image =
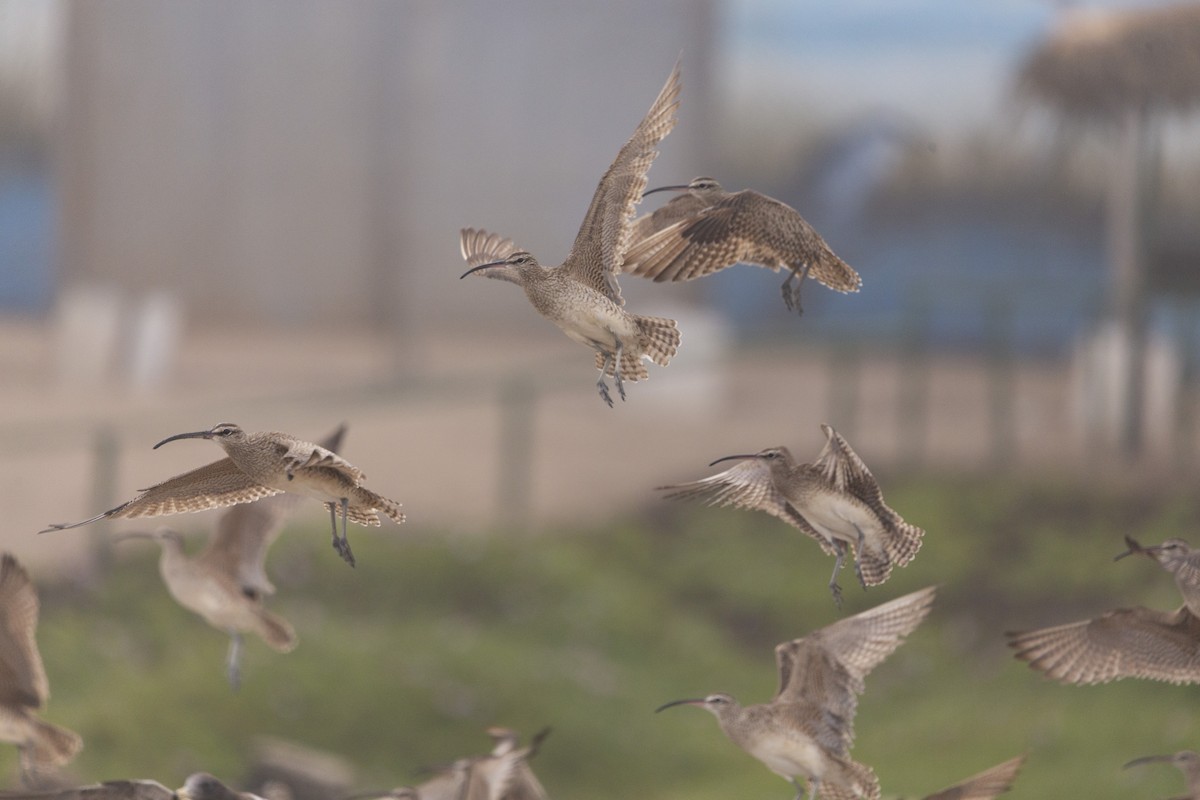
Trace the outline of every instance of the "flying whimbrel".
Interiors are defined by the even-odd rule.
[[[177,794],[180,800],[264,800],[260,796],[249,792],[239,792],[232,789],[211,774],[204,772],[198,772],[188,776],[183,787],[177,790]]]
[[[836,579],[848,551],[854,551],[857,577],[864,588],[886,582],[894,565],[907,565],[920,548],[923,530],[907,523],[885,503],[877,482],[867,467],[842,436],[829,425],[821,425],[827,441],[815,462],[797,464],[786,447],[771,447],[754,454],[726,456],[711,462],[710,466],[733,458],[741,462],[728,470],[695,482],[658,487],[669,498],[698,498],[712,505],[726,505],[764,511],[783,520],[817,540],[825,553],[837,556],[829,585],[837,604],[841,604],[841,591]]]
[[[18,745],[22,780],[30,786],[44,770],[62,765],[72,760],[82,747],[82,740],[76,733],[39,719],[34,712],[43,707],[49,695],[48,681],[35,637],[39,611],[39,600],[28,574],[11,554],[5,552],[0,559],[0,740]]]
[[[432,778],[414,787],[410,786],[398,787],[386,792],[371,792],[352,795],[352,798],[392,798],[396,800],[546,800],[547,794],[527,763],[536,753],[550,729],[544,729],[535,735],[527,747],[519,747],[519,735],[510,728],[494,727],[487,729],[495,744],[489,755],[460,758],[437,772]]]
[[[234,423],[221,423],[208,430],[173,435],[154,445],[155,449],[170,441],[191,438],[213,439],[227,454],[226,458],[182,474],[144,490],[135,498],[103,513],[77,523],[52,525],[39,533],[78,527],[104,518],[134,518],[190,512],[250,502],[284,492],[309,496],[323,501],[330,512],[334,549],[352,567],[355,562],[346,534],[347,519],[363,526],[379,526],[379,511],[400,525],[405,519],[399,503],[376,494],[361,485],[366,475],[334,452],[284,433],[272,432],[247,433]],[[343,529],[338,537],[337,515],[340,510]]]
[[[991,800],[1010,789],[1025,760],[1025,756],[1018,756],[974,775],[950,787],[931,795],[926,796],[923,800]]]
[[[1168,755],[1157,755],[1141,757],[1130,761],[1123,765],[1123,769],[1150,763],[1170,763],[1177,767],[1183,774],[1186,781],[1188,794],[1181,797],[1173,798],[1173,800],[1200,800],[1200,754],[1190,750],[1184,750]]]
[[[1006,633],[1009,646],[1016,650],[1015,656],[1053,679],[1070,684],[1096,684],[1129,677],[1180,683],[1200,683],[1200,553],[1181,539],[1170,539],[1157,546],[1143,547],[1127,535],[1128,550],[1118,555],[1117,559],[1133,554],[1143,554],[1156,560],[1173,574],[1185,604],[1173,612],[1137,607],[1116,609],[1094,618],[1030,631]]]
[[[178,800],[179,795],[156,780],[114,780],[79,787],[30,791],[0,791],[0,798],[11,800]]]
[[[214,627],[230,636],[230,645],[226,665],[228,681],[236,689],[240,683],[240,658],[243,632],[255,633],[278,652],[290,652],[297,644],[296,633],[286,620],[265,608],[263,599],[276,591],[264,572],[267,551],[301,498],[292,493],[281,493],[252,503],[233,506],[222,512],[217,521],[217,527],[204,551],[191,559],[185,554],[181,535],[163,528],[153,534],[127,533],[124,538],[143,537],[156,539],[162,546],[159,569],[170,594],[183,607],[197,614]],[[332,452],[339,449],[347,426],[343,425],[318,444]]]
[[[862,285],[859,274],[834,253],[822,237],[797,211],[781,202],[753,190],[727,192],[712,178],[699,176],[686,185],[663,186],[645,193],[671,190],[683,192],[656,211],[635,221],[633,241],[625,258],[623,271],[658,281],[689,281],[742,262],[790,272],[781,289],[787,309],[802,312],[800,299],[803,280],[808,275],[837,292],[857,292]]]
[[[677,64],[656,100],[601,179],[567,258],[559,267],[545,268],[529,253],[516,247],[511,240],[478,229],[462,229],[460,240],[462,253],[470,268],[461,277],[474,274],[519,284],[536,310],[560,328],[570,338],[595,350],[600,377],[596,385],[603,400],[611,407],[613,403],[604,377],[611,374],[621,399],[625,400],[624,380],[638,381],[649,377],[643,357],[665,367],[678,349],[680,337],[675,320],[631,314],[625,310],[615,275],[620,272],[630,240],[630,228],[635,204],[639,201],[646,184],[646,174],[657,152],[654,148],[674,127],[681,78]]]
[[[804,794],[799,778],[807,778],[809,800],[818,797],[879,799],[879,783],[871,769],[850,759],[849,753],[854,737],[853,726],[858,696],[865,688],[864,680],[870,671],[890,655],[927,615],[935,595],[935,587],[928,587],[832,624],[799,639],[779,644],[775,649],[780,688],[771,703],[742,706],[728,694],[712,694],[702,698],[677,700],[660,706],[657,711],[681,704],[699,705],[714,714],[728,739],[797,787],[797,800]]]

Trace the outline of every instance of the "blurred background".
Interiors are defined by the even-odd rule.
[[[837,426],[880,477],[889,503],[930,535],[917,564],[847,607],[852,612],[937,580],[944,596],[936,642],[885,677],[914,696],[903,748],[890,747],[869,681],[856,756],[877,768],[886,792],[927,793],[1019,752],[1031,752],[1024,796],[1127,796],[1158,776],[1120,774],[1119,763],[1150,751],[1200,747],[1200,730],[1187,714],[1164,721],[1141,711],[1199,699],[1191,688],[1136,685],[1086,689],[1051,686],[1007,657],[998,631],[1073,619],[1119,605],[1178,602],[1154,565],[1109,567],[1124,532],[1186,537],[1196,516],[1200,164],[1200,6],[1146,2],[651,0],[599,4],[278,0],[0,0],[0,497],[9,517],[1,537],[51,593],[41,633],[55,696],[49,717],[85,734],[82,779],[150,775],[170,784],[183,767],[244,771],[252,733],[288,734],[357,762],[369,779],[410,783],[413,768],[478,750],[486,724],[555,725],[538,763],[552,797],[786,796],[788,788],[722,740],[710,719],[637,719],[635,752],[603,749],[627,716],[601,722],[603,705],[636,679],[637,714],[674,697],[736,687],[745,661],[749,700],[768,699],[773,685],[771,645],[834,620],[818,550],[764,516],[667,507],[651,487],[701,477],[715,457],[786,443],[801,458],[816,456],[822,421]],[[596,183],[680,58],[684,83],[679,122],[649,173],[651,187],[711,174],[730,189],[754,188],[796,207],[864,278],[861,293],[841,296],[808,281],[802,318],[783,308],[777,274],[744,265],[687,285],[621,279],[630,310],[677,318],[684,338],[677,359],[610,411],[595,396],[592,356],[536,315],[515,287],[459,279],[458,228],[501,231],[551,265],[565,257]],[[253,677],[236,697],[220,682],[220,637],[169,603],[142,548],[109,545],[121,523],[35,537],[47,523],[82,520],[219,453],[209,444],[149,448],[165,436],[223,421],[316,439],[342,420],[351,425],[345,455],[409,513],[406,527],[356,533],[368,557],[351,574],[330,554],[316,503],[284,546],[295,575],[278,574],[280,608],[308,614],[295,655],[250,654],[260,681],[283,664],[297,673],[258,708]],[[533,715],[520,684],[500,699],[492,668],[455,683],[393,651],[375,601],[391,614],[420,604],[403,637],[426,665],[475,653],[436,610],[447,601],[457,625],[522,643],[503,664],[519,674],[608,674],[580,706],[568,689]],[[575,572],[588,576],[598,626],[605,595],[658,598],[611,614],[615,625],[691,631],[653,663],[610,667],[646,643],[606,648],[607,634],[585,622],[568,654],[532,668],[521,626],[558,608]],[[133,746],[95,704],[98,654],[140,688],[163,681],[146,714],[179,702],[172,635],[200,648],[191,702],[225,715]],[[388,697],[334,711],[346,652],[402,672],[392,695],[378,669],[358,677]],[[1021,698],[963,713],[982,674]],[[670,674],[698,648],[729,650],[693,683]],[[1106,751],[1082,739],[1137,717],[1145,724]],[[359,629],[332,624],[341,613],[378,622],[378,639],[331,643]],[[942,775],[921,761],[941,740],[964,748]],[[352,745],[349,708],[383,714]],[[425,596],[405,585],[433,564],[446,566]],[[608,546],[643,562],[637,592]],[[932,695],[959,680],[964,691],[922,718]],[[529,567],[478,574],[483,553]],[[212,528],[207,514],[169,520],[189,533]],[[128,729],[159,726],[123,702]],[[1051,721],[998,720],[1033,705]],[[129,637],[162,635],[131,661]],[[334,671],[323,683],[304,671],[307,662]],[[99,628],[84,615],[101,607],[113,616]],[[458,690],[487,703],[449,702]]]

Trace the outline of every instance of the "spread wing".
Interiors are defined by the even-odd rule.
[[[1025,756],[1019,756],[983,771],[953,786],[931,795],[925,797],[924,800],[991,800],[1010,789],[1025,760]]]
[[[655,147],[674,127],[680,89],[680,66],[676,64],[654,103],[600,180],[571,250],[563,266],[578,281],[602,293],[619,305],[624,304],[615,277],[621,270],[630,241],[631,225],[635,204],[639,202],[646,185],[646,174],[657,153]]]
[[[789,206],[752,190],[744,190],[729,195],[724,199],[634,244],[626,260],[637,265],[627,270],[659,282],[692,280],[740,263],[754,264],[772,269],[809,267],[809,275],[832,289],[844,292],[856,292],[862,284],[858,273],[835,254],[813,227]]]
[[[520,250],[511,239],[481,229],[465,228],[460,230],[460,251],[469,268],[497,261],[502,261],[515,252]]]
[[[39,607],[36,591],[27,573],[11,554],[5,552],[0,560],[0,705],[38,708],[44,703],[49,693],[47,679],[35,638]]]
[[[748,458],[720,473],[694,482],[658,487],[668,499],[699,499],[709,505],[726,506],[763,511],[785,521],[816,540],[827,555],[836,555],[836,549],[820,534],[788,503],[786,499],[775,487],[769,467],[762,459]]]
[[[265,573],[265,561],[267,552],[281,531],[287,519],[303,501],[303,496],[290,493],[281,493],[254,503],[237,505],[222,513],[207,548],[197,556],[197,561],[208,564],[211,569],[238,582],[243,592],[259,595],[271,595],[276,591]],[[343,424],[321,442],[319,446],[333,452],[339,450],[347,427]]]
[[[689,192],[685,192],[676,196],[650,214],[643,215],[635,220],[631,232],[631,243],[622,271],[643,274],[635,258],[635,250],[640,242],[674,224],[699,213],[709,206],[709,202]]]
[[[94,517],[72,524],[55,524],[40,532],[73,528],[105,518],[135,518],[192,512],[250,502],[279,493],[279,490],[258,483],[243,473],[229,458],[225,458],[174,477],[144,490],[132,500]]]
[[[1183,606],[1175,612],[1163,612],[1140,607],[1113,610],[1091,619],[1025,632],[1008,633],[1009,645],[1015,649],[1017,658],[1028,662],[1031,667],[1060,682],[1074,684],[1095,684],[1128,677],[1156,680],[1179,684],[1200,682],[1200,621]]]

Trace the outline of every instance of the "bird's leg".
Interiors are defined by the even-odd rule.
[[[856,574],[860,583],[864,590],[867,588],[867,584],[863,576],[861,566],[861,559],[864,553],[865,539],[863,531],[855,524],[854,526],[858,536],[857,550],[855,560]]]
[[[817,793],[819,781],[815,778],[808,778],[808,789],[807,796],[808,800],[815,800]],[[806,792],[804,787],[797,778],[793,778],[792,782],[797,791],[794,800],[804,800]]]
[[[621,375],[621,367],[623,351],[623,347],[619,338],[617,338],[616,353],[614,361],[614,381],[620,397],[622,401],[626,401],[626,396]]]
[[[332,543],[334,550],[353,568],[356,562],[347,539],[348,497],[342,497],[337,505],[330,504],[332,531]],[[336,510],[337,506],[341,508],[342,528],[341,536],[338,535],[337,517]]]
[[[782,293],[785,304],[788,309],[799,314],[804,313],[801,304],[801,291],[803,280],[807,277],[809,270],[808,262],[793,268],[782,286]],[[793,280],[797,280],[795,286],[792,285]]]
[[[843,566],[848,547],[846,543],[839,540],[833,540],[833,544],[837,552],[835,563],[829,584],[830,589],[837,607],[841,609],[842,601],[842,592],[837,580],[838,573]]]
[[[238,690],[240,686],[240,658],[241,654],[242,638],[240,633],[236,631],[230,631],[230,643],[228,651],[226,663],[227,677],[230,684],[234,691]]]
[[[600,372],[600,376],[596,384],[601,397],[610,408],[614,405],[605,380],[605,376],[611,355],[606,352],[601,351],[604,360],[601,366]]]

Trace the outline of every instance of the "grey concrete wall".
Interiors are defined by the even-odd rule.
[[[551,264],[564,257],[599,177],[652,101],[682,51],[684,87],[681,121],[651,173],[651,182],[677,182],[703,171],[713,20],[711,1],[643,0],[569,6],[547,0],[508,2],[261,0],[249,3],[226,0],[93,0],[69,4],[65,100],[56,147],[62,202],[60,287],[78,282],[111,283],[128,290],[175,289],[183,294],[191,325],[260,319],[267,323],[382,326],[404,333],[450,326],[539,325],[512,286],[459,284],[458,228],[471,225],[504,232]]]

